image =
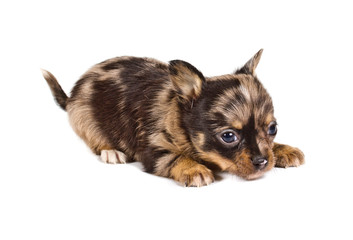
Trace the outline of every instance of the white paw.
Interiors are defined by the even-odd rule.
[[[126,163],[126,160],[127,158],[125,154],[119,151],[115,150],[102,150],[101,153],[100,158],[102,162],[109,164],[115,164]]]

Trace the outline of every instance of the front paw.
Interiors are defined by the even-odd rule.
[[[213,181],[214,183],[214,177],[212,171],[205,166],[188,159],[184,159],[180,161],[171,169],[171,177],[183,185],[189,187],[199,187],[211,184]]]
[[[287,145],[279,144],[275,143],[274,147],[273,148],[273,152],[276,159],[276,162],[275,167],[287,168],[288,167],[296,167],[302,165],[305,161],[303,152],[298,149]]]
[[[214,177],[212,173],[209,169],[202,165],[198,165],[190,169],[184,170],[179,179],[179,182],[183,183],[185,186],[190,187],[190,186],[195,187],[199,187],[211,184],[213,181],[214,183]]]

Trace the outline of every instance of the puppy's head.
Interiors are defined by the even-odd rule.
[[[171,64],[171,78],[180,96],[180,103],[184,110],[182,114],[182,127],[185,129],[195,151],[195,155],[202,160],[213,164],[225,171],[231,172],[246,179],[254,179],[259,177],[274,166],[275,162],[272,150],[274,137],[278,131],[271,98],[255,75],[255,69],[261,57],[262,49],[241,68],[233,74],[205,79],[197,69],[184,62],[175,62]]]

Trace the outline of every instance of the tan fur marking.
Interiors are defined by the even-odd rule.
[[[269,123],[276,121],[276,120],[273,115],[272,113],[270,114],[268,114],[266,118],[265,122],[267,126],[271,124]]]
[[[214,177],[211,170],[189,158],[180,157],[182,158],[178,159],[176,165],[171,169],[170,176],[175,180],[186,186],[193,186],[198,187],[207,185],[213,182],[214,181]]]
[[[180,114],[178,109],[177,101],[172,101],[167,104],[162,104],[167,102],[167,95],[160,95],[159,97],[161,100],[156,107],[158,107],[160,111],[155,117],[158,121],[156,123],[159,129],[165,129],[167,133],[173,135],[173,144],[166,140],[164,134],[160,132],[152,134],[149,137],[150,143],[155,146],[165,149],[178,154],[186,153],[190,151],[190,145],[187,138],[184,133],[183,135],[184,130],[180,126]],[[152,112],[153,115],[157,113]]]
[[[234,75],[232,74],[226,74],[224,75],[212,77],[207,77],[206,80],[207,82],[218,81],[219,79],[230,80],[234,80]]]
[[[201,155],[203,159],[207,161],[217,165],[222,171],[229,171],[233,168],[235,167],[234,163],[227,159],[222,157],[220,154],[210,151],[212,152],[203,152]]]
[[[107,140],[102,134],[96,122],[93,117],[92,112],[91,106],[90,99],[92,92],[92,82],[87,80],[82,86],[80,90],[79,97],[74,99],[70,99],[67,106],[67,111],[69,116],[69,120],[71,125],[74,130],[86,143],[94,153],[99,154],[102,149],[112,149],[109,143]]]
[[[232,122],[232,125],[235,129],[240,130],[243,128],[243,123],[237,120],[236,120]]]
[[[196,139],[195,145],[196,144],[198,146],[203,146],[205,142],[205,134],[204,134],[200,132],[200,133],[197,134]]]
[[[224,91],[224,92],[216,101],[217,105],[213,107],[213,109],[210,113],[215,113],[222,112],[224,115],[226,119],[234,119],[235,115],[240,121],[246,122],[249,117],[251,112],[247,104],[236,104],[233,99],[235,99],[238,94],[239,94],[238,89],[234,88]],[[231,103],[230,107],[227,109],[224,108],[229,104],[227,103]]]
[[[254,180],[259,178],[263,176],[265,172],[259,171],[257,172],[256,172],[247,176],[246,179],[249,180]]]
[[[153,145],[162,149],[166,149],[175,152],[179,152],[182,150],[176,147],[175,145],[168,142],[165,138],[163,134],[164,133],[154,133],[149,136],[150,142]]]
[[[276,160],[276,167],[286,168],[289,167],[297,167],[305,163],[304,155],[303,152],[296,148],[286,145],[275,143],[273,148],[273,152],[275,156]]]
[[[157,160],[156,165],[155,174],[159,176],[167,177],[169,176],[169,172],[170,168],[168,168],[168,165],[171,163],[169,162],[175,158],[175,154],[168,154],[158,159],[158,162]]]
[[[240,87],[238,89],[241,95],[243,95],[248,102],[252,101],[251,100],[251,95],[249,91],[250,90],[245,87],[243,86],[245,85],[240,85]]]

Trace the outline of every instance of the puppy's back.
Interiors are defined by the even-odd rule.
[[[125,153],[130,158],[134,158],[135,153],[144,148],[148,141],[147,136],[156,126],[157,116],[161,117],[156,106],[161,103],[161,99],[167,99],[172,93],[172,87],[169,77],[168,65],[153,59],[146,58],[126,57],[121,57],[108,60],[94,66],[84,74],[76,84],[72,91],[66,107],[69,114],[70,122],[76,132],[89,146],[96,154],[100,154],[100,151],[104,149],[116,149]]]

